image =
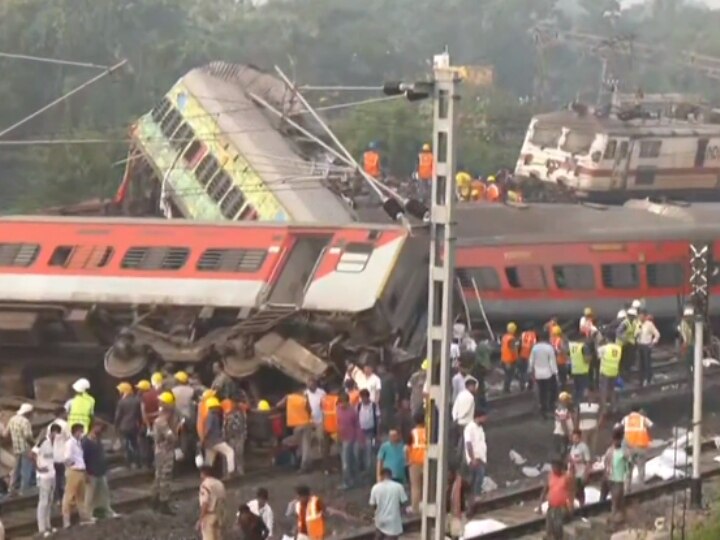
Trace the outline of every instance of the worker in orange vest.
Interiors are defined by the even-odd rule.
[[[423,483],[423,471],[427,448],[427,437],[424,414],[417,414],[415,420],[416,425],[411,432],[409,443],[407,447],[407,459],[410,479],[411,505],[412,511],[418,514],[422,495]]]
[[[377,179],[381,179],[382,170],[381,163],[381,156],[378,150],[377,142],[373,141],[369,143],[367,150],[363,154],[363,170],[369,175]]]
[[[520,346],[518,362],[518,377],[520,381],[520,388],[523,392],[525,389],[532,390],[533,384],[532,378],[528,378],[528,372],[530,353],[533,347],[537,342],[537,333],[531,324],[526,330],[521,333],[520,340]]]
[[[297,519],[296,530],[297,528],[297,540],[323,540],[325,535],[325,508],[321,499],[315,495],[312,495],[309,487],[305,486],[298,486],[296,489],[297,498],[294,509]]]
[[[418,156],[418,161],[417,165],[416,178],[418,182],[418,191],[422,200],[427,201],[430,199],[431,193],[431,189],[434,166],[434,160],[432,150],[430,144],[425,143],[422,147],[422,149]]]
[[[626,490],[630,481],[634,467],[638,467],[638,473],[641,483],[645,483],[645,466],[647,459],[647,453],[651,440],[650,430],[654,424],[643,414],[639,406],[633,406],[630,413],[622,420],[625,440],[631,459],[631,466],[628,472],[628,478],[626,482]]]
[[[216,393],[215,390],[209,389],[204,391],[198,404],[196,426],[199,441],[202,444],[205,433],[205,424],[207,419],[208,413],[207,400],[212,397],[216,397]]]
[[[566,387],[569,371],[569,364],[568,360],[569,356],[569,345],[567,340],[563,335],[562,329],[559,325],[555,325],[551,331],[551,344],[555,352],[558,371],[558,377],[561,391],[564,391]]]
[[[345,380],[344,384],[345,392],[348,396],[349,403],[353,406],[357,406],[360,401],[360,392],[357,386],[357,383],[352,379],[350,378]]]
[[[338,429],[337,415],[338,395],[336,394],[326,394],[321,401],[321,406],[323,414],[323,427],[326,435],[334,439],[336,438]]]
[[[487,179],[487,186],[485,194],[486,200],[490,202],[500,202],[501,198],[501,192],[500,188],[497,183],[495,177],[491,175]]]
[[[509,393],[513,378],[517,377],[517,362],[519,354],[519,343],[517,337],[517,324],[511,321],[507,326],[507,331],[501,341],[501,359],[505,376],[503,389],[504,393]]]
[[[482,179],[476,179],[471,182],[471,201],[481,201],[485,199],[486,186]]]
[[[301,470],[309,469],[311,458],[312,441],[314,425],[312,421],[310,405],[306,394],[301,392],[288,394],[275,405],[279,408],[285,407],[286,411],[286,426],[293,431],[293,435],[300,447],[301,457]]]

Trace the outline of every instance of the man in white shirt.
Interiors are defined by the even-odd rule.
[[[60,436],[61,428],[58,424],[52,424],[48,430],[47,436],[35,446],[32,448],[31,457],[36,465],[38,492],[37,521],[39,533],[43,537],[48,537],[56,531],[51,524],[51,515],[56,476],[54,465],[54,443],[56,438]]]
[[[458,367],[458,372],[453,376],[451,381],[452,391],[452,401],[454,404],[458,396],[465,388],[465,382],[468,376],[468,368],[461,364]]]
[[[478,497],[482,494],[482,490],[487,462],[487,448],[485,434],[483,426],[486,419],[486,412],[480,409],[474,413],[474,420],[466,425],[463,432],[463,437],[465,449],[465,459],[471,474],[471,485],[474,496]]]
[[[76,423],[71,426],[71,438],[67,440],[65,447],[66,487],[62,503],[63,527],[68,529],[71,524],[71,514],[73,505],[75,505],[80,516],[81,524],[87,524],[95,522],[85,506],[85,490],[87,479],[83,450],[80,442],[84,431],[84,424]]]
[[[257,490],[256,495],[257,498],[248,502],[247,505],[251,512],[260,517],[267,528],[269,532],[268,533],[267,539],[273,538],[274,516],[273,511],[269,504],[269,495],[267,489],[261,487]]]
[[[365,381],[364,385],[359,385],[360,390],[367,389],[370,395],[371,402],[379,404],[380,392],[382,385],[381,379],[374,371],[374,366],[368,363],[367,362],[363,368],[363,372],[365,377]]]
[[[463,452],[463,431],[465,427],[473,421],[476,405],[475,398],[478,382],[474,377],[468,376],[465,380],[465,387],[458,395],[453,404],[451,415],[455,429],[456,437],[455,442],[458,454],[457,455],[458,459],[461,459]]]
[[[558,371],[555,350],[547,340],[547,337],[543,336],[542,341],[538,341],[533,347],[530,354],[528,370],[535,380],[537,384],[541,415],[543,419],[546,419],[549,413],[553,412],[557,386],[557,375]]]
[[[65,448],[66,442],[71,438],[70,428],[67,421],[67,412],[64,407],[60,407],[55,411],[56,417],[48,427],[48,434],[51,427],[54,425],[60,426],[60,431],[56,436],[53,443],[54,451],[55,487],[55,495],[54,497],[56,501],[61,501],[63,497],[65,488]]]
[[[639,325],[636,332],[637,351],[640,365],[640,369],[641,387],[651,383],[652,377],[652,349],[659,341],[661,336],[651,317],[644,309],[639,312]]]
[[[307,398],[313,424],[313,438],[317,440],[323,459],[327,456],[329,446],[326,440],[323,422],[322,400],[326,396],[326,392],[321,388],[318,387],[316,379],[309,379],[305,393]]]

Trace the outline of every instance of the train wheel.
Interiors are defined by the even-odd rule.
[[[104,361],[105,371],[113,377],[120,379],[126,379],[140,374],[147,366],[148,361],[147,356],[144,351],[138,351],[133,348],[129,350],[124,350],[116,345],[107,350]]]

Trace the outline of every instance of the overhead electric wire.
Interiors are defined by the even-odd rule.
[[[13,53],[0,52],[0,58],[6,58],[54,64],[58,65],[80,67],[104,70],[109,70],[112,66],[101,65],[87,62],[71,61],[47,57],[42,57],[30,55]]]

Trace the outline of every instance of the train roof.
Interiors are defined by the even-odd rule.
[[[701,135],[720,136],[720,125],[685,121],[667,117],[643,119],[639,118],[623,121],[616,117],[598,116],[590,113],[580,114],[571,110],[564,110],[534,116],[543,127],[565,127],[571,130],[591,132],[600,132],[618,136],[624,135],[637,137],[650,136],[697,136]]]
[[[319,220],[337,223],[356,221],[356,215],[350,207],[318,178],[323,172],[317,161],[322,159],[323,154],[319,152],[312,158],[302,151],[299,141],[293,138],[279,122],[252,100],[250,93],[260,96],[278,109],[295,116],[298,123],[305,123],[310,131],[318,131],[307,115],[297,116],[299,109],[296,101],[291,100],[291,94],[278,79],[254,67],[220,62],[215,62],[192,70],[182,78],[182,82],[209,113],[215,117],[220,128],[238,151],[261,177],[267,187],[292,216],[294,220],[307,221]]]
[[[466,247],[473,246],[543,243],[597,242],[630,241],[642,240],[653,241],[671,240],[708,241],[720,239],[720,203],[702,203],[681,206],[671,205],[657,205],[644,201],[633,201],[625,206],[612,206],[577,204],[539,204],[507,205],[488,203],[461,203],[457,209],[456,216],[457,228],[456,233],[457,245]]]

